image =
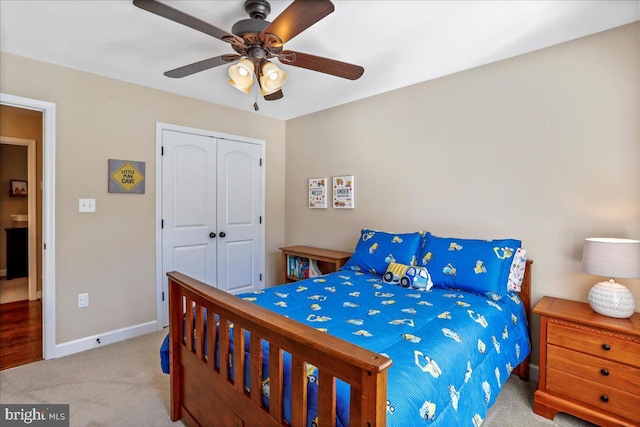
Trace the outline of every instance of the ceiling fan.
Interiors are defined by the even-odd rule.
[[[133,0],[133,4],[142,9],[207,34],[230,44],[237,54],[226,54],[200,61],[165,72],[165,77],[180,78],[225,64],[235,63],[229,67],[230,84],[248,94],[253,83],[253,75],[257,78],[260,90],[266,101],[277,100],[283,97],[282,89],[287,77],[286,73],[270,60],[276,58],[283,64],[303,68],[352,80],[360,78],[364,72],[363,67],[314,55],[283,49],[284,44],[334,11],[334,4],[329,0],[295,0],[272,22],[265,20],[271,9],[268,0],[245,0],[244,8],[251,18],[240,20],[234,24],[230,33],[167,5],[154,0]]]

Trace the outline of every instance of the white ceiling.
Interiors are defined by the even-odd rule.
[[[260,114],[286,120],[395,89],[543,48],[640,20],[640,0],[468,1],[394,1],[334,0],[334,12],[286,44],[285,48],[361,65],[366,69],[364,75],[356,82],[303,69],[283,65],[289,76],[283,89],[284,99],[268,102],[259,98]],[[228,84],[227,65],[179,79],[166,78],[162,72],[233,51],[227,43],[140,9],[125,0],[97,1],[14,1],[0,0],[0,50],[116,79],[175,93],[247,111],[253,111],[255,83],[251,95],[244,94]],[[243,9],[243,0],[221,1],[165,1],[170,5],[228,31],[237,20],[248,18]],[[272,20],[292,2],[271,0],[272,11],[267,20]]]

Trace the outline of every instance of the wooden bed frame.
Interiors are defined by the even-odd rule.
[[[189,426],[251,427],[256,426],[286,426],[283,416],[283,350],[291,354],[291,426],[307,427],[307,381],[306,364],[310,363],[318,368],[318,426],[336,426],[336,377],[351,385],[350,412],[350,426],[376,427],[386,425],[387,370],[392,364],[391,359],[367,350],[224,292],[177,272],[169,272],[169,278],[171,415],[173,422],[181,418]],[[250,332],[250,349],[262,348],[262,341],[269,342],[270,406],[267,410],[262,404],[262,351],[251,351],[249,358],[250,372],[248,382],[251,392],[245,388],[245,351],[234,351],[231,365],[229,322],[233,324],[234,348],[245,348],[245,330]],[[531,260],[527,264],[520,296],[526,308],[527,318],[530,314]],[[529,357],[512,371],[523,379],[528,381]],[[215,368],[216,350],[220,361],[219,367]],[[219,327],[213,324],[216,314],[219,319]],[[205,356],[205,344],[211,356]],[[195,307],[187,311],[185,319],[185,307]],[[214,344],[218,338],[219,348]],[[205,308],[208,314],[205,321]]]

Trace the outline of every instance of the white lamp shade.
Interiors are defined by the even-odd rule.
[[[229,83],[238,89],[248,94],[253,83],[253,74],[255,69],[253,62],[247,59],[244,59],[229,67],[229,74],[230,78]]]
[[[583,254],[582,268],[584,272],[607,277],[622,278],[636,278],[640,277],[640,240],[608,238],[587,238],[584,243]]]
[[[287,79],[287,73],[279,69],[276,65],[270,62],[266,62],[262,68],[262,74],[260,77],[260,83],[263,95],[268,95],[273,93],[281,89]]]

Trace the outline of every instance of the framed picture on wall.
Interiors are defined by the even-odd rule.
[[[28,194],[28,190],[27,181],[19,180],[10,180],[10,196],[15,197],[26,197]]]
[[[309,180],[309,208],[327,208],[327,178],[313,178]]]
[[[333,177],[333,207],[341,209],[352,209],[355,207],[354,198],[355,194],[354,181],[354,176],[340,176],[336,177]]]

